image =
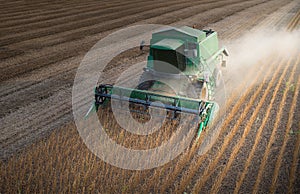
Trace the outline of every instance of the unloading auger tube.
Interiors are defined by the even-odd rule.
[[[198,116],[199,128],[197,134],[197,139],[199,138],[201,133],[204,128],[211,124],[219,108],[217,103],[213,102],[205,101],[183,97],[177,96],[168,96],[155,93],[150,91],[140,90],[109,85],[100,85],[95,88],[95,100],[85,117],[87,118],[92,112],[97,112],[100,106],[102,106],[111,99],[130,102],[130,103],[142,105],[146,107],[152,107],[164,109],[171,111],[174,111],[174,116],[177,113],[185,113],[194,115]]]

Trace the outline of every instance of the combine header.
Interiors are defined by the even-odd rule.
[[[86,116],[91,112],[99,110],[97,109],[111,99],[137,104],[146,107],[151,107],[165,109],[174,113],[175,118],[177,113],[184,113],[196,115],[199,121],[199,128],[197,137],[199,137],[202,130],[210,124],[214,118],[219,108],[217,103],[212,101],[214,97],[215,89],[220,85],[221,77],[221,67],[226,65],[223,59],[224,55],[228,56],[228,52],[224,47],[219,49],[217,33],[211,30],[199,30],[185,26],[180,28],[173,28],[154,33],[150,42],[150,50],[146,67],[140,79],[139,85],[135,89],[109,85],[100,85],[95,88],[95,101]],[[189,87],[182,79],[188,79],[190,83],[196,91],[196,99],[194,94],[191,98]],[[173,83],[177,90],[176,94],[165,84],[160,80],[166,80],[167,83]]]

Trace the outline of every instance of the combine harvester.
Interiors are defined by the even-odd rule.
[[[217,33],[211,30],[200,30],[185,26],[180,28],[172,28],[163,30],[152,34],[152,38],[150,42],[150,50],[147,62],[147,66],[142,75],[138,87],[134,89],[130,88],[102,84],[95,88],[95,101],[86,116],[94,111],[98,111],[99,107],[104,105],[108,100],[113,99],[121,101],[125,101],[147,107],[151,107],[165,109],[174,113],[175,118],[177,113],[186,113],[196,115],[199,122],[199,129],[196,137],[199,138],[200,134],[204,128],[211,124],[217,113],[219,108],[217,103],[213,102],[215,90],[220,84],[221,80],[221,67],[227,66],[223,56],[229,56],[226,48],[219,48]],[[196,90],[197,95],[189,98],[189,92],[181,79],[188,79],[189,81]],[[169,83],[173,83],[178,91],[176,95],[167,85],[160,81],[156,81],[162,79]]]

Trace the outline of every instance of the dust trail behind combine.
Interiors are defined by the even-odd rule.
[[[227,66],[223,71],[225,86],[225,90],[227,101],[234,101],[238,99],[230,99],[235,97],[240,98],[252,85],[259,85],[262,83],[264,76],[257,76],[260,71],[264,71],[262,65],[271,59],[275,56],[283,59],[287,59],[300,52],[300,29],[297,29],[291,32],[282,27],[282,18],[286,13],[287,11],[299,6],[294,2],[291,3],[283,7],[279,10],[275,12],[261,22],[255,27],[247,33],[245,33],[240,37],[237,28],[237,32],[233,32],[227,37],[232,37],[232,39],[228,39],[222,35],[227,33],[226,31],[222,32],[217,25],[210,25],[204,28],[211,28],[215,30],[221,31],[220,37],[223,37],[223,42],[220,43],[227,46],[230,56],[227,60]],[[199,154],[203,154],[207,152],[215,141],[220,132],[220,126],[224,119],[224,115],[227,115],[226,110],[231,103],[226,103],[226,105],[221,105],[222,112],[223,116],[220,116],[219,122],[217,122],[202,144],[204,145],[199,150]],[[231,16],[234,18],[227,18],[230,20],[236,20],[235,16]],[[269,65],[279,65],[275,63],[269,63]],[[219,23],[225,22],[229,22],[224,20]],[[271,79],[272,75],[270,75],[268,79]],[[241,89],[241,83],[244,83]]]
[[[241,81],[245,79],[245,77],[251,70],[256,72],[260,70],[260,66],[254,66],[255,63],[267,61],[270,57],[275,56],[279,56],[282,58],[287,59],[291,57],[295,52],[299,52],[300,48],[300,30],[296,30],[292,32],[289,32],[285,30],[279,30],[267,28],[262,29],[256,30],[251,31],[243,36],[228,43],[228,50],[230,50],[230,57],[228,61],[228,69],[230,69],[230,72],[226,72],[227,74],[225,78],[227,83],[226,86],[229,92],[230,91],[234,90]],[[256,80],[255,84],[260,84],[261,80]]]

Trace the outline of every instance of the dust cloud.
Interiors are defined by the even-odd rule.
[[[292,32],[281,30],[260,29],[259,31],[250,31],[246,34],[241,37],[234,40],[226,43],[226,46],[228,50],[230,55],[227,60],[227,71],[226,86],[231,85],[231,87],[237,85],[244,80],[247,74],[253,71],[259,71],[260,67],[255,64],[262,63],[260,64],[267,63],[277,65],[279,65],[280,58],[286,60],[300,53],[300,29]]]

